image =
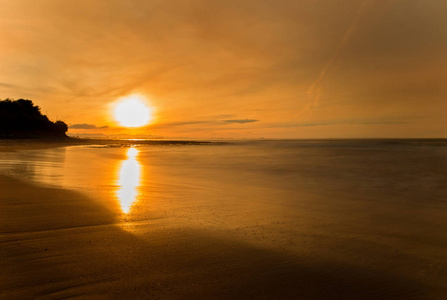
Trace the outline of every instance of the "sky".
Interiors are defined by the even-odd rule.
[[[69,124],[69,135],[86,136],[157,138],[279,138],[447,138],[447,1],[443,0],[243,0],[186,1],[144,0],[0,0],[0,98],[32,99],[51,120],[62,120]],[[153,113],[152,123],[140,128],[123,128],[114,120],[113,109],[120,98],[136,95],[145,98]]]

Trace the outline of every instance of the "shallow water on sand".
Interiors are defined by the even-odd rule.
[[[338,265],[347,265],[385,274],[384,290],[393,291],[393,279],[397,282],[408,280],[437,291],[445,289],[446,270],[447,190],[447,141],[387,140],[364,141],[252,141],[223,144],[171,146],[136,144],[131,147],[91,146],[76,146],[2,153],[0,157],[0,173],[47,186],[57,186],[83,193],[109,210],[116,216],[117,224],[138,238],[149,239],[153,224],[157,223],[170,230],[197,230],[209,236],[224,236],[242,244],[287,255],[288,259],[314,264],[328,261]],[[407,296],[423,295],[411,290]]]
[[[435,205],[445,204],[446,188],[447,142],[437,141],[291,141],[252,142],[210,145],[157,146],[138,144],[128,147],[118,145],[76,146],[2,153],[0,160],[0,173],[25,180],[82,191],[104,201],[110,206],[121,204],[121,212],[130,214],[141,210],[162,198],[170,201],[181,197],[184,202],[193,197],[196,204],[201,201],[224,205],[229,195],[244,201],[247,191],[258,192],[249,202],[255,203],[262,202],[275,203],[279,205],[291,205],[301,201],[299,195],[310,193],[326,197],[326,201],[336,207],[336,201],[331,196],[338,195],[363,201],[370,200],[378,203],[390,201],[416,202]]]

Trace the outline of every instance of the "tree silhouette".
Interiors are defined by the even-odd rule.
[[[62,137],[67,138],[66,133],[69,127],[62,121],[51,122],[47,117],[40,112],[39,106],[35,106],[31,100],[23,99],[16,100],[6,99],[4,100],[0,100],[0,138],[27,138],[50,137]]]

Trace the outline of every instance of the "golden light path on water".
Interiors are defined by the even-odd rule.
[[[136,200],[139,194],[138,189],[140,183],[141,171],[141,166],[137,160],[138,150],[135,148],[129,148],[127,152],[127,160],[123,161],[119,171],[118,184],[119,188],[117,191],[117,196],[120,202],[121,208],[124,213],[128,214],[130,211],[132,205]]]

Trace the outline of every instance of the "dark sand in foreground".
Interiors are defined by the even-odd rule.
[[[384,236],[362,239],[357,235],[337,230],[325,235],[326,229],[336,226],[337,218],[326,222],[316,221],[315,225],[277,224],[283,233],[291,232],[290,241],[270,239],[264,246],[242,239],[236,228],[223,231],[189,228],[172,220],[155,217],[133,224],[133,231],[126,230],[127,224],[101,202],[74,191],[41,186],[0,175],[0,299],[51,299],[74,298],[103,299],[210,299],[215,298],[238,299],[417,299],[443,299],[447,298],[445,238],[447,213],[445,205],[437,208],[416,207],[419,212],[410,207],[402,216],[396,215],[396,222],[411,222],[411,214],[424,214],[431,217],[423,220],[437,232],[422,241],[395,241]],[[315,206],[301,206],[301,213],[311,220],[325,218],[327,213],[316,201]],[[392,206],[379,208],[387,213],[402,209],[401,204],[389,204]],[[349,212],[357,209],[353,203],[345,200],[343,209]],[[355,219],[355,223],[362,224],[362,219]],[[364,232],[362,234],[374,236],[374,233]],[[363,222],[375,222],[365,218]]]

